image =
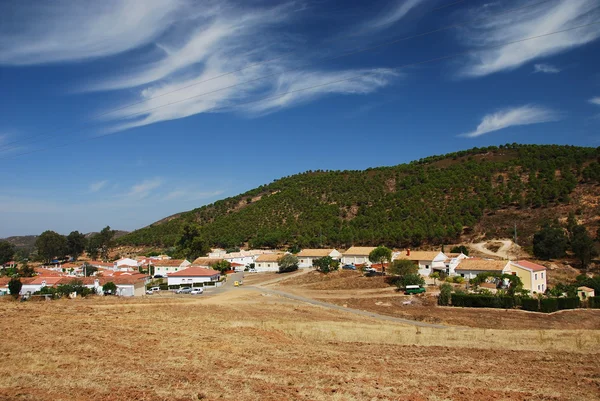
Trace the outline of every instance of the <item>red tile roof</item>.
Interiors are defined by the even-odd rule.
[[[548,269],[544,266],[531,262],[523,260],[521,260],[516,262],[518,265],[531,270],[534,271],[544,271]]]
[[[220,274],[217,270],[210,269],[199,267],[191,267],[174,273],[170,273],[168,277],[209,277],[214,276]]]

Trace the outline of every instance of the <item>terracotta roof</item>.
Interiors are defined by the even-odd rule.
[[[8,285],[8,282],[12,279],[9,277],[0,277],[0,286],[2,286],[3,287]],[[20,278],[21,283],[24,284],[29,284],[36,278],[34,277],[26,277],[24,278]]]
[[[531,262],[523,260],[519,261],[512,262],[512,264],[533,271],[543,271],[547,270],[547,268],[541,265]]]
[[[187,262],[187,260],[171,259],[167,259],[169,260],[157,260],[152,264],[156,267],[178,267],[182,265],[182,263]]]
[[[86,277],[80,278],[84,285],[93,285],[97,279],[100,285],[103,285],[108,282],[112,282],[115,284],[134,284],[140,282],[144,282],[148,276],[141,274],[131,274],[115,276],[101,277]]]
[[[208,266],[222,261],[224,259],[220,258],[199,257],[192,262],[192,265],[201,266]]]
[[[456,268],[457,271],[486,271],[501,272],[509,262],[507,261],[487,260],[463,259]]]
[[[439,256],[440,251],[410,251],[410,255],[408,255],[404,252],[397,256],[397,259],[401,259],[415,261],[423,260],[428,261],[433,261],[438,254]]]
[[[585,286],[581,286],[577,288],[578,291],[589,292],[594,292],[595,290],[591,288]]]
[[[168,277],[212,277],[221,273],[215,270],[199,267],[190,267],[183,270],[174,273],[170,273]]]
[[[335,249],[304,249],[296,255],[299,257],[325,257],[330,255]]]
[[[284,254],[263,254],[261,255],[260,255],[256,258],[256,262],[278,262],[279,260],[283,255]]]
[[[377,247],[355,247],[353,246],[343,253],[344,256],[367,256]]]
[[[59,284],[66,277],[45,277],[37,276],[39,277],[35,277],[33,281],[28,284],[35,285],[41,285],[45,280],[46,285],[49,286],[53,286]]]
[[[38,275],[46,277],[57,277],[62,276],[62,273],[57,271],[44,268],[35,268],[34,270]]]
[[[232,262],[231,265],[233,267],[239,267],[244,266],[244,264],[236,263],[237,262]]]
[[[93,266],[97,266],[112,267],[114,266],[114,263],[110,262],[106,262],[94,260],[90,261],[87,262],[87,263]]]

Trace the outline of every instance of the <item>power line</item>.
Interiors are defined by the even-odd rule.
[[[196,95],[190,99],[208,95],[239,86],[291,72],[297,71],[310,66],[347,57],[388,46],[401,42],[468,25],[478,21],[536,6],[554,0],[543,0],[538,2],[506,10],[493,14],[480,17],[464,23],[454,24],[428,31],[395,39],[384,43],[355,50],[336,56],[322,59],[315,62],[309,62],[299,67],[289,69],[283,72],[276,72],[225,87],[219,88],[211,91]],[[236,70],[217,75],[189,85],[139,101],[107,111],[91,117],[92,118],[98,118],[162,97],[226,76],[257,66],[266,64],[281,59],[294,52],[288,52],[277,57],[260,62],[251,64]],[[3,146],[19,143],[25,140],[33,139],[42,136],[47,136],[43,133],[42,133],[10,142],[5,143]],[[431,10],[431,12],[459,4],[467,0],[460,0]],[[167,103],[167,104],[148,109],[142,112],[134,113],[133,115],[143,114],[174,103]],[[4,150],[11,150],[16,147],[4,148]],[[122,117],[124,119],[132,116],[127,115]]]
[[[422,61],[405,64],[395,67],[395,69],[401,69],[441,61],[469,54],[491,49],[546,37],[598,24],[600,24],[600,20],[594,22],[560,30],[499,44],[488,46],[473,50],[468,50]],[[327,82],[325,83],[303,88],[268,96],[261,98],[239,103],[234,106],[221,106],[208,109],[203,111],[203,113],[225,110],[270,99],[276,99],[287,95],[311,90],[347,81],[368,75],[377,74],[371,70],[370,72],[365,72],[341,79]],[[69,144],[86,142],[92,140],[122,133],[123,131],[115,132],[91,137],[52,146],[18,154],[0,158],[0,160],[10,159],[43,151],[60,147],[68,146]],[[169,106],[195,98],[192,97],[156,107],[159,108]],[[142,112],[130,115],[143,114],[146,112]]]

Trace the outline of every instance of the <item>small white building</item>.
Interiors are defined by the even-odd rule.
[[[433,264],[433,270],[445,273],[448,276],[455,276],[456,272],[455,270],[462,260],[467,259],[469,257],[462,253],[445,253],[447,258],[442,265],[437,264]]]
[[[335,249],[304,249],[296,255],[299,260],[299,268],[306,268],[313,267],[313,260],[329,256],[330,257],[335,260],[340,260],[342,256],[340,252]]]
[[[123,258],[114,262],[114,266],[115,270],[122,271],[132,271],[137,270],[140,265],[140,263],[136,260],[129,258]]]
[[[341,263],[344,265],[350,264],[355,265],[365,265],[370,266],[369,255],[376,247],[353,247],[342,253]]]
[[[184,269],[190,266],[191,264],[188,260],[170,259],[165,259],[161,260],[157,260],[153,263],[154,269],[154,275],[168,276],[179,271]]]
[[[512,274],[510,261],[504,260],[471,259],[463,259],[455,269],[456,274],[468,279],[472,279],[481,273],[486,273],[490,272],[502,274]]]
[[[215,270],[201,267],[191,267],[172,273],[168,277],[168,286],[179,286],[186,285],[191,287],[195,284],[211,282],[218,282],[220,278],[220,272]]]
[[[279,265],[278,263],[281,257],[285,255],[280,253],[281,254],[263,254],[258,256],[255,261],[255,269],[259,272],[266,272],[279,271]]]
[[[441,270],[445,270],[446,266],[445,262],[448,258],[442,251],[412,251],[408,248],[406,251],[395,255],[394,260],[410,260],[418,266],[418,273],[423,276],[429,276],[434,269]]]

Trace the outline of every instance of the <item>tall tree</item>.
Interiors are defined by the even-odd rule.
[[[72,231],[67,237],[67,251],[70,256],[76,261],[85,249],[87,245],[87,239],[84,234],[77,231]]]
[[[418,265],[413,262],[409,260],[403,259],[399,259],[392,262],[392,263],[389,269],[389,273],[400,276],[404,276],[410,274],[418,274]]]
[[[15,249],[13,245],[7,241],[0,241],[0,265],[2,265],[12,260],[14,256],[15,252]]]
[[[533,239],[533,250],[534,254],[537,258],[546,260],[564,257],[565,256],[565,252],[568,246],[568,239],[562,227],[555,225],[546,224],[541,229],[541,230],[535,233]]]
[[[50,230],[47,230],[38,237],[35,244],[38,252],[38,256],[45,262],[48,263],[54,259],[54,258],[63,259],[67,252],[67,239],[62,235]]]
[[[189,223],[183,226],[181,235],[176,246],[176,255],[187,258],[192,261],[198,257],[206,255],[210,250],[210,246],[202,237],[200,233],[200,227],[195,224]]]
[[[110,250],[114,245],[114,238],[115,232],[111,230],[110,226],[106,226],[100,233],[94,235],[89,238],[88,245],[86,249],[89,256],[94,259],[99,255],[104,261],[108,261]]]
[[[278,263],[279,265],[279,272],[281,273],[294,271],[298,269],[299,260],[298,259],[295,255],[291,254],[286,254],[280,259]]]
[[[22,287],[22,282],[17,278],[14,277],[9,281],[8,286],[10,294],[11,295],[16,299],[18,297]]]
[[[575,255],[581,263],[582,268],[587,268],[593,257],[597,255],[597,251],[593,239],[589,235],[586,228],[581,225],[576,225],[573,229],[573,234],[571,240],[571,247]]]
[[[381,263],[382,273],[385,273],[385,269],[384,262],[391,262],[392,256],[392,251],[388,248],[384,246],[379,246],[370,252],[369,256],[369,260],[373,263]]]

